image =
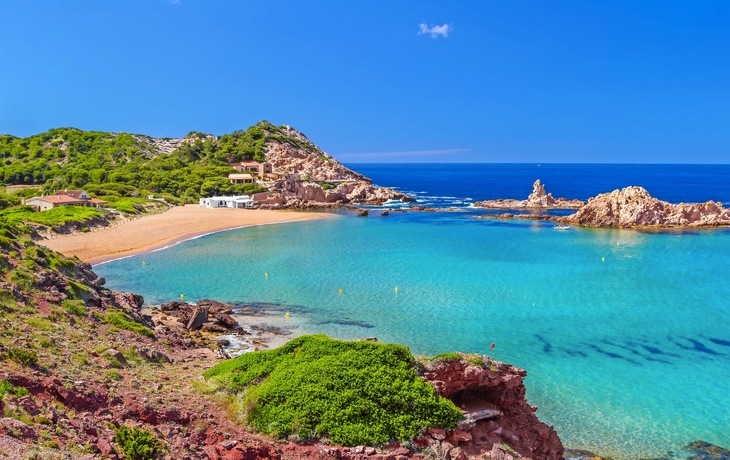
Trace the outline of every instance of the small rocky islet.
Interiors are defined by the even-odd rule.
[[[577,209],[576,213],[566,216],[555,216],[547,214],[511,214],[483,215],[478,218],[513,218],[550,220],[563,224],[590,227],[633,228],[696,228],[726,226],[730,225],[730,209],[724,208],[722,203],[713,201],[703,203],[675,204],[660,200],[650,195],[643,187],[633,186],[591,197],[587,202],[562,198],[553,199],[552,194],[545,192],[545,187],[538,179],[533,185],[533,191],[526,200],[502,199],[476,202],[473,206],[492,210],[496,209],[542,211],[557,209]]]

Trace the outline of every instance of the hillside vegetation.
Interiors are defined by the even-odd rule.
[[[407,347],[401,345],[373,343],[367,341],[347,342],[331,339],[323,335],[300,337],[277,349],[244,355],[221,363],[206,372],[204,376],[231,392],[241,394],[245,421],[252,429],[280,438],[294,435],[301,439],[328,438],[335,444],[350,446],[384,444],[393,440],[406,440],[419,436],[425,428],[454,428],[463,414],[450,400],[437,396],[433,387],[417,375],[414,358]]]
[[[200,197],[217,194],[254,193],[263,189],[252,184],[231,185],[226,176],[234,171],[228,163],[246,160],[265,161],[265,150],[267,143],[273,140],[301,149],[314,149],[313,143],[283,134],[285,129],[263,121],[243,131],[236,131],[218,138],[198,132],[191,132],[183,139],[155,139],[147,136],[122,133],[87,131],[71,128],[60,128],[25,138],[19,138],[9,135],[0,135],[0,178],[8,185],[33,184],[42,185],[42,189],[25,191],[24,196],[41,193],[49,193],[66,188],[83,189],[98,197],[115,196],[136,197],[150,193],[159,195],[173,202],[193,203]]]

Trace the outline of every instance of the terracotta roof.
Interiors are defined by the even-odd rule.
[[[81,194],[82,195],[86,193],[82,190],[60,190],[56,192],[56,195],[65,195],[70,196],[76,198],[81,198]]]
[[[25,201],[35,200],[35,199],[56,204],[67,204],[86,203],[90,202],[96,204],[102,204],[107,203],[106,201],[94,198],[88,199],[78,199],[71,196],[65,195],[53,195],[47,196],[33,197]]]
[[[28,200],[36,199],[39,200],[49,202],[56,204],[64,204],[83,203],[89,200],[83,200],[74,198],[70,196],[64,195],[51,195],[53,196],[48,196],[34,197]]]

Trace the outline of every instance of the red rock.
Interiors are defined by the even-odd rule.
[[[447,440],[452,443],[467,442],[472,440],[472,435],[466,431],[458,429],[454,429],[456,430],[450,431],[447,435]]]
[[[467,456],[463,449],[458,447],[454,448],[449,451],[449,456],[451,460],[468,460]]]
[[[437,362],[424,373],[424,378],[432,384],[439,394],[450,399],[467,414],[465,419],[473,422],[461,425],[460,429],[449,432],[442,438],[443,430],[431,430],[430,434],[435,443],[445,440],[436,447],[445,455],[450,453],[444,451],[447,447],[452,450],[456,444],[472,457],[489,453],[493,446],[506,441],[520,456],[537,460],[559,460],[563,457],[564,448],[553,428],[544,424],[536,417],[532,406],[528,404],[525,396],[526,390],[523,383],[526,371],[510,365],[496,362],[486,356],[482,358],[486,364],[482,366],[468,365],[465,361],[455,367],[454,362]],[[457,450],[454,454],[461,455]]]
[[[96,445],[97,448],[100,452],[102,456],[106,456],[110,455],[113,451],[111,444],[108,440],[102,438],[100,439],[99,439]]]
[[[439,428],[432,428],[429,432],[431,437],[438,440],[442,440],[446,439],[446,434],[444,430]]]
[[[243,460],[254,459],[258,457],[247,455],[247,452],[243,450],[240,446],[238,446],[231,450],[224,451],[221,455],[221,460]]]
[[[654,198],[643,187],[628,187],[609,193],[605,193],[589,199],[588,203],[573,214],[561,220],[565,222],[593,227],[634,227],[641,226],[664,227],[702,227],[724,225],[730,225],[730,209],[723,208],[723,203],[710,201],[703,203],[683,204],[674,204]]]
[[[0,418],[0,432],[10,436],[17,437],[21,439],[32,440],[37,440],[38,436],[34,429],[23,422],[12,418]]]
[[[221,458],[217,451],[216,447],[214,446],[206,446],[204,447],[203,448],[203,452],[208,456],[206,457],[210,460],[221,460]]]
[[[189,321],[185,327],[189,330],[196,330],[200,328],[207,321],[208,317],[208,308],[196,307],[193,312]]]
[[[19,404],[24,409],[31,415],[36,415],[39,411],[38,407],[33,401],[30,396],[25,396],[19,400]]]

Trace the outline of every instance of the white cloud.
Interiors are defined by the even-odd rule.
[[[447,38],[450,31],[454,28],[448,24],[439,25],[435,25],[429,28],[426,23],[421,23],[419,27],[420,27],[418,34],[429,34],[433,38],[438,38],[439,35]]]

